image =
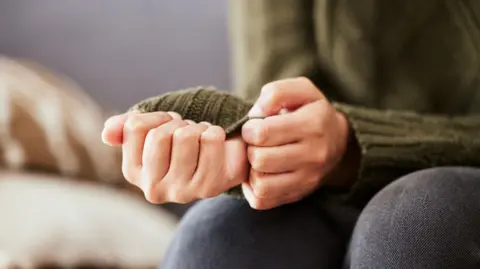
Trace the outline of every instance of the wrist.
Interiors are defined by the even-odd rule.
[[[351,129],[347,118],[343,113],[336,111],[336,115],[338,123],[339,129],[339,135],[342,147],[341,148],[344,156],[348,150],[348,145],[350,142],[353,136],[351,132]]]
[[[339,122],[340,134],[343,153],[338,163],[326,177],[325,184],[331,187],[340,188],[350,188],[355,182],[358,176],[358,172],[360,167],[361,152],[360,147],[347,118],[343,113],[336,111]]]

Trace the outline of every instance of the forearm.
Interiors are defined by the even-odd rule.
[[[364,204],[378,191],[389,183],[402,176],[415,171],[432,167],[443,166],[469,166],[480,167],[480,116],[456,117],[422,115],[410,112],[398,111],[386,111],[357,107],[341,104],[334,104],[337,110],[345,114],[350,124],[353,136],[358,145],[360,151],[358,172],[349,193],[349,199],[359,205]]]

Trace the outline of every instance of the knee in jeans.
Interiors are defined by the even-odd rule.
[[[371,200],[362,213],[357,223],[352,239],[352,259],[359,259],[367,257],[380,260],[387,256],[398,263],[400,259],[399,254],[403,257],[413,257],[430,261],[445,261],[453,257],[466,257],[470,250],[463,245],[468,242],[480,242],[480,235],[477,231],[480,224],[480,174],[479,170],[464,168],[450,168],[444,167],[424,170],[410,174],[399,179],[386,187]]]
[[[241,209],[245,210],[244,207],[248,207],[248,204],[243,205],[242,203],[228,199],[218,198],[201,201],[190,209],[184,217],[179,225],[177,233],[178,239],[183,246],[188,246],[190,251],[202,251],[207,243],[210,249],[228,247],[225,245],[229,243],[228,238],[235,234],[235,223],[239,221],[237,211]]]
[[[453,211],[454,208],[463,208],[466,203],[478,203],[474,194],[478,194],[480,186],[480,170],[468,168],[440,167],[418,171],[405,176],[399,179],[387,186],[376,195],[367,206],[376,208],[380,205],[384,206],[387,204],[396,211],[385,212],[385,214],[395,214],[398,218],[404,213],[406,218],[412,214],[424,214],[428,215],[437,210],[442,210],[448,208]]]

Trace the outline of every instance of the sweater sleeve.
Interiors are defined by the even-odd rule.
[[[349,191],[347,199],[358,205],[363,205],[377,192],[382,188],[399,177],[418,170],[441,166],[463,166],[480,167],[480,115],[459,117],[454,117],[435,115],[421,115],[413,112],[386,110],[379,110],[336,103],[334,105],[337,110],[345,114],[350,123],[352,130],[361,150],[360,168],[356,182]]]
[[[251,101],[257,98],[263,85],[269,82],[285,78],[301,76],[307,77],[323,89],[328,88],[323,85],[326,78],[321,75],[317,54],[313,18],[313,0],[241,0],[230,0],[230,25],[234,86],[239,96]]]

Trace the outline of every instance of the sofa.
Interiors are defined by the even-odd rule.
[[[79,85],[64,75],[33,61],[0,55],[0,259],[0,268],[40,268],[44,266],[56,266],[60,268],[70,268],[80,266],[90,266],[94,268],[154,268],[158,266],[176,228],[177,217],[165,209],[148,204],[139,190],[125,181],[121,173],[121,148],[105,146],[100,139],[104,121],[114,111],[107,111],[96,103]]]
[[[77,266],[133,268],[154,268],[161,260],[178,220],[190,205],[167,204],[159,206],[147,204],[139,190],[126,183],[121,174],[119,149],[105,146],[100,141],[100,133],[105,117],[123,111],[138,100],[167,91],[203,84],[215,85],[223,89],[230,88],[229,52],[227,30],[227,1],[209,0],[187,3],[175,0],[155,1],[104,0],[100,3],[88,1],[36,0],[0,0],[0,215],[0,268],[37,268],[45,265],[71,268]]]

